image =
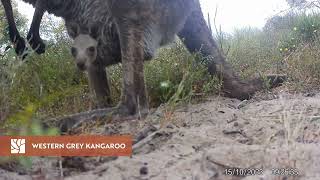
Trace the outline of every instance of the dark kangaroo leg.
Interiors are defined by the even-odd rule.
[[[32,48],[33,49],[34,49],[37,54],[41,54],[45,52],[45,44],[41,38],[40,35],[39,31],[42,18],[45,11],[44,8],[39,5],[40,2],[41,4],[41,1],[37,1],[36,8],[34,13],[32,23],[29,32],[27,36],[27,39]]]
[[[25,41],[20,35],[17,29],[14,18],[11,2],[11,0],[1,0],[2,3],[4,7],[8,24],[9,26],[9,34],[11,42],[14,44],[15,51],[17,54],[18,55],[23,57],[21,58],[25,58],[27,55],[27,53],[25,53],[26,47]]]
[[[133,115],[139,113],[145,115],[148,111],[148,103],[146,90],[144,78],[144,60],[143,33],[143,28],[139,27],[140,26],[130,22],[126,21],[122,24],[117,23],[120,39],[122,57],[123,77],[123,83],[121,101],[118,107],[119,114],[125,115]]]
[[[95,65],[91,65],[87,70],[88,74],[90,88],[93,92],[94,93],[97,100],[98,106],[100,108],[107,107],[111,105],[110,90],[110,89],[105,68],[104,66]]]
[[[242,100],[247,99],[257,91],[262,89],[264,85],[263,79],[256,79],[250,82],[242,80],[239,77],[233,70],[231,66],[219,50],[219,49],[211,34],[201,11],[200,4],[198,10],[193,12],[188,18],[185,24],[183,29],[178,33],[179,37],[184,40],[184,42],[188,50],[193,53],[195,52],[199,52],[210,61],[206,63],[208,63],[208,70],[210,74],[214,74],[219,76],[223,81],[223,90],[226,96],[233,98],[237,98]]]

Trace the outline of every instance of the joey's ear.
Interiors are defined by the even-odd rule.
[[[77,37],[80,33],[80,29],[79,25],[73,22],[66,24],[67,30],[68,33],[71,38],[73,38]]]
[[[100,35],[100,27],[96,24],[92,24],[90,27],[89,32],[91,37],[97,40]]]

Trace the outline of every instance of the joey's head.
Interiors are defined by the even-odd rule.
[[[87,69],[93,63],[94,63],[97,57],[97,41],[91,37],[87,34],[78,34],[80,35],[75,38],[71,48],[71,53],[74,58],[76,64],[79,69],[82,70],[82,71]]]
[[[91,30],[87,31],[81,31],[81,29],[77,26],[73,27],[69,26],[68,32],[71,37],[73,38],[73,42],[71,46],[71,53],[74,58],[76,64],[79,69],[83,71],[87,69],[93,64],[96,62],[97,56],[97,48],[98,44],[96,30],[92,28],[88,28]]]

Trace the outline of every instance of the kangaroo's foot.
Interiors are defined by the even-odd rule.
[[[30,34],[28,34],[27,39],[29,43],[32,48],[37,54],[41,54],[45,53],[45,50],[46,46],[44,42],[40,37],[41,36]]]
[[[223,91],[227,97],[240,99],[241,100],[249,99],[253,96],[255,92],[259,91],[265,88],[272,88],[280,86],[286,81],[287,77],[284,75],[269,75],[265,77],[267,78],[265,79],[261,78],[261,77],[249,80],[229,79],[224,80],[223,85]]]
[[[223,91],[225,96],[227,97],[239,99],[241,100],[250,99],[255,92],[258,91],[259,87],[257,87],[257,86],[245,81],[238,81],[233,80],[229,81],[224,81],[223,84]]]
[[[112,114],[115,116],[125,117],[128,116],[135,116],[139,118],[143,118],[147,116],[149,112],[149,109],[146,107],[140,107],[136,108],[136,107],[133,108],[124,104],[120,103],[114,110]]]

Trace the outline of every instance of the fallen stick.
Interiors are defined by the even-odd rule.
[[[84,112],[79,113],[66,116],[57,118],[50,119],[48,120],[43,124],[44,128],[46,128],[50,127],[49,123],[50,124],[53,122],[52,126],[59,128],[62,133],[68,132],[69,130],[74,129],[80,127],[83,123],[95,121],[99,119],[103,119],[109,117],[111,118],[112,116],[112,111],[113,113],[116,108],[106,108],[104,109],[100,109]]]

